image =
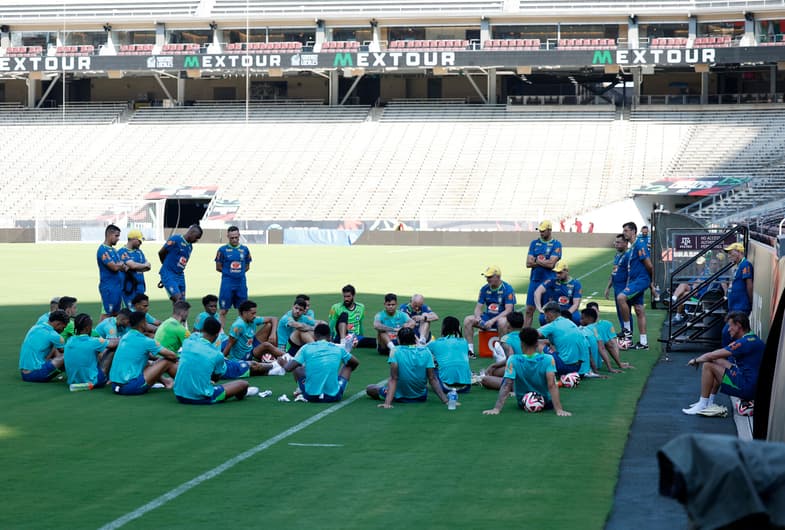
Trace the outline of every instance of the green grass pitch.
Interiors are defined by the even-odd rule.
[[[660,352],[655,341],[651,350],[623,355],[638,369],[562,391],[563,404],[573,417],[521,413],[510,400],[501,415],[487,418],[480,412],[493,406],[497,393],[474,387],[453,413],[432,396],[426,404],[399,405],[384,411],[364,396],[265,448],[208,480],[204,480],[129,523],[126,528],[376,528],[602,528],[611,508],[618,467],[635,407],[647,377]],[[4,288],[0,295],[3,329],[0,339],[0,467],[3,471],[0,528],[100,528],[328,409],[329,405],[277,402],[274,396],[294,391],[292,377],[253,377],[250,384],[273,390],[274,398],[256,398],[209,407],[180,406],[168,391],[154,391],[142,397],[117,397],[106,390],[70,393],[65,383],[23,384],[17,369],[19,346],[29,326],[45,311],[52,296],[69,294],[78,297],[80,310],[99,316],[95,245],[2,245]],[[386,292],[397,292],[401,301],[418,291],[441,317],[472,313],[484,266],[497,263],[518,294],[519,307],[526,300],[525,248],[250,246],[254,260],[249,275],[249,290],[262,315],[282,316],[298,293],[310,294],[318,318],[325,318],[330,305],[340,299],[340,287],[352,282],[367,310],[365,326],[369,330]],[[600,300],[604,317],[615,321],[611,303],[602,299],[613,251],[568,248],[564,251],[573,275],[582,279],[585,297]],[[218,292],[219,278],[212,261],[217,245],[197,244],[186,274],[192,319],[200,309],[201,295]],[[348,385],[346,399],[387,377],[386,360],[371,350],[354,350],[361,364]],[[157,284],[157,244],[149,242],[142,246],[155,268],[147,275],[152,315],[168,318],[170,306]],[[662,316],[649,311],[649,336],[657,336]],[[471,362],[474,372],[489,363],[483,359]]]

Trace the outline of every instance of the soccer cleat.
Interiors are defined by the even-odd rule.
[[[255,396],[259,394],[259,387],[249,386],[246,392],[246,396],[249,397]]]
[[[477,358],[476,354],[472,351],[471,350],[468,352],[468,356],[470,360],[476,360]]]
[[[720,405],[715,404],[704,408],[696,413],[708,417],[727,417],[728,413],[727,407]]]
[[[708,408],[705,406],[701,406],[702,405],[698,404],[695,405],[688,408],[682,409],[682,413],[689,415],[695,415],[706,408]]]
[[[638,341],[635,345],[628,349],[637,350],[648,350],[649,348],[648,344],[645,345],[639,342]]]

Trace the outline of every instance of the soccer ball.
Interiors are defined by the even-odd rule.
[[[539,412],[543,410],[545,406],[545,401],[544,397],[540,394],[533,392],[527,392],[521,399],[521,403],[525,411],[530,412]]]
[[[754,412],[754,401],[750,400],[750,401],[741,400],[737,402],[736,411],[740,416],[753,416]]]
[[[619,349],[622,350],[627,350],[632,347],[632,343],[631,339],[627,338],[620,338],[618,339]]]
[[[560,377],[561,382],[563,387],[567,388],[571,388],[576,387],[580,384],[580,376],[576,371],[571,373],[565,374]]]

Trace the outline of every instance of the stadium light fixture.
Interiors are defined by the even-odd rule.
[[[106,32],[111,32],[112,30],[112,26],[108,23],[107,23],[103,25],[103,30]]]
[[[218,29],[218,24],[214,21],[213,21],[209,24],[209,28],[214,31],[217,29]]]
[[[370,20],[369,23],[371,27],[372,28],[376,28],[378,25],[378,21],[374,18]]]

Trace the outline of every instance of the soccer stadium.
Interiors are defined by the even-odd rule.
[[[278,528],[643,528],[785,528],[782,476],[785,457],[785,300],[785,0],[0,0],[0,123],[3,133],[0,226],[3,262],[0,463],[5,472],[0,528],[193,528],[259,526]],[[68,368],[69,350],[88,341],[101,384]],[[438,344],[459,342],[461,375],[453,381]],[[323,387],[315,386],[318,350],[338,363]],[[197,371],[216,393],[196,398],[182,389]],[[133,347],[143,353],[138,374],[120,374]]]

